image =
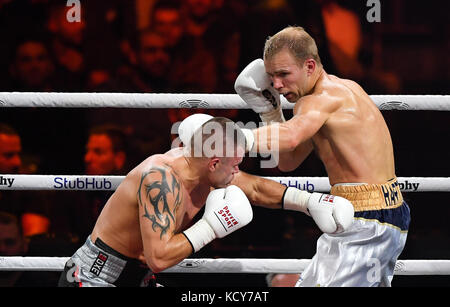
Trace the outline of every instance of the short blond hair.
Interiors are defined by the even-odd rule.
[[[319,64],[321,64],[317,46],[313,38],[305,31],[303,27],[293,26],[288,26],[266,40],[264,48],[264,60],[269,59],[282,50],[286,48],[299,60],[302,65],[305,60],[312,58]]]

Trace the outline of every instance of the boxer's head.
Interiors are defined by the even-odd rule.
[[[273,83],[273,87],[290,102],[295,102],[300,98],[310,92],[314,86],[317,79],[317,73],[322,66],[315,41],[302,27],[287,27],[273,36],[268,38],[265,44],[264,51],[264,60],[266,71],[269,75]]]
[[[200,159],[205,163],[202,163],[206,169],[206,176],[209,182],[212,186],[217,188],[227,186],[233,180],[234,176],[239,170],[239,165],[242,161],[245,154],[245,137],[240,128],[232,121],[223,117],[214,117],[203,124],[200,129],[196,130],[187,147],[192,158],[196,159]]]

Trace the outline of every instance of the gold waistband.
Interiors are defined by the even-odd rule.
[[[387,209],[395,208],[401,206],[403,202],[403,197],[396,177],[383,184],[369,184],[353,186],[340,185],[336,186],[336,185],[331,188],[331,194],[345,198],[352,202],[355,212],[360,211],[365,211]]]

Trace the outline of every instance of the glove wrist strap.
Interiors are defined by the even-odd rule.
[[[189,228],[183,232],[186,237],[192,246],[194,252],[196,252],[216,238],[214,231],[208,223],[208,222],[201,218],[199,221]]]
[[[285,210],[289,210],[300,211],[308,215],[310,215],[308,211],[308,203],[311,196],[311,193],[297,189],[298,188],[288,187],[285,192],[283,198],[283,202],[282,202],[284,211]]]

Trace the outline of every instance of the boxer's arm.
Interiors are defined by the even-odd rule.
[[[286,172],[292,171],[296,169],[309,155],[313,151],[314,147],[312,140],[311,139],[304,142],[297,146],[295,150],[290,152],[280,152],[279,155],[278,169],[281,171]]]
[[[155,167],[141,174],[137,195],[139,214],[139,220],[145,258],[147,264],[153,272],[157,273],[180,262],[192,253],[192,246],[184,235],[175,233],[176,225],[176,211],[181,206],[182,198],[182,194],[178,180],[167,168],[159,167]]]
[[[328,114],[312,112],[307,114],[297,115],[283,123],[276,123],[258,128],[253,130],[254,138],[254,144],[251,150],[260,153],[283,152],[293,152],[301,143],[306,141],[316,134],[326,121],[328,118]]]
[[[340,103],[336,100],[331,99],[327,97],[309,96],[301,98],[301,108],[297,107],[300,103],[298,102],[294,111],[294,116],[288,121],[280,123],[275,123],[252,130],[254,137],[254,142],[251,151],[260,153],[283,152],[292,152],[302,143],[310,139],[319,131],[329,118],[333,112],[337,109]]]
[[[328,233],[338,233],[344,231],[349,228],[353,221],[354,211],[353,206],[348,200],[334,195],[331,199],[320,193],[311,193],[290,187],[288,188],[280,183],[273,180],[251,175],[241,171],[236,175],[231,184],[238,186],[244,192],[251,204],[271,209],[281,209],[299,211],[311,216],[322,231]]]
[[[230,184],[238,186],[246,195],[252,205],[255,205],[271,209],[281,209],[283,196],[287,187],[273,180],[253,175],[241,171],[236,174],[234,178]]]

